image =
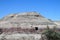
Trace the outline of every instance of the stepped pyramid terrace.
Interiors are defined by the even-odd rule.
[[[55,26],[57,26],[59,29],[59,24],[58,26],[57,22],[55,22],[44,17],[39,13],[35,12],[26,12],[22,13],[12,14],[6,16],[0,20],[0,35],[1,33],[0,38],[1,40],[2,36],[7,35],[5,36],[6,40],[15,40],[19,39],[24,40],[23,38],[25,38],[25,40],[29,40],[27,39],[34,40],[39,40],[41,38],[40,34],[41,36],[41,32],[43,32],[47,27],[48,25],[50,29],[51,27],[51,29]]]

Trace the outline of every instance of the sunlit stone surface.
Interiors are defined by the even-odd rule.
[[[23,13],[11,14],[6,16],[0,20],[0,31],[1,29],[0,33],[1,31],[0,39],[3,40],[1,39],[8,40],[40,40],[41,36],[41,33],[46,29],[47,25],[51,28],[52,28],[57,25],[57,24],[53,22],[53,21],[46,18],[42,16],[38,13],[36,12],[25,12]]]

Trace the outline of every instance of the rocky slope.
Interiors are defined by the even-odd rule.
[[[1,39],[8,40],[40,40],[41,36],[41,34],[40,33],[44,30],[46,29],[47,25],[51,28],[52,28],[57,25],[52,21],[40,15],[39,13],[35,12],[25,12],[23,13],[13,14],[5,16],[5,17],[0,20],[0,34],[1,32],[0,39],[3,40]]]

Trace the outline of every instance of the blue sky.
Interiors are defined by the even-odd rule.
[[[1,18],[9,14],[11,14],[21,12],[29,12],[34,11],[38,12],[45,17],[53,20],[60,20],[60,0],[0,0],[0,18]]]

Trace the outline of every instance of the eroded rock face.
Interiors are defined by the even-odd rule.
[[[53,26],[57,25],[55,24],[51,21],[40,15],[38,14],[40,13],[32,12],[25,12],[27,13],[16,14],[12,14],[5,17],[0,21],[0,27],[1,31],[0,32],[1,32],[0,39],[3,40],[3,39],[6,40],[40,40],[41,36],[41,34],[40,33],[44,30],[46,29],[48,23],[48,26],[51,28],[53,28]]]
[[[40,37],[41,35],[40,34],[18,34],[17,32],[16,34],[6,35],[5,36],[2,35],[0,36],[0,39],[4,39],[4,40],[39,40],[41,37]],[[2,37],[4,37],[2,38]],[[1,37],[2,36],[2,37]]]
[[[38,13],[36,12],[26,12],[24,13],[12,14],[5,17],[4,17],[0,23],[0,28],[7,28],[16,27],[27,28],[36,27],[42,28],[46,28],[47,24],[49,26],[55,26],[56,24],[42,16]],[[42,26],[43,27],[41,27],[41,26]]]

